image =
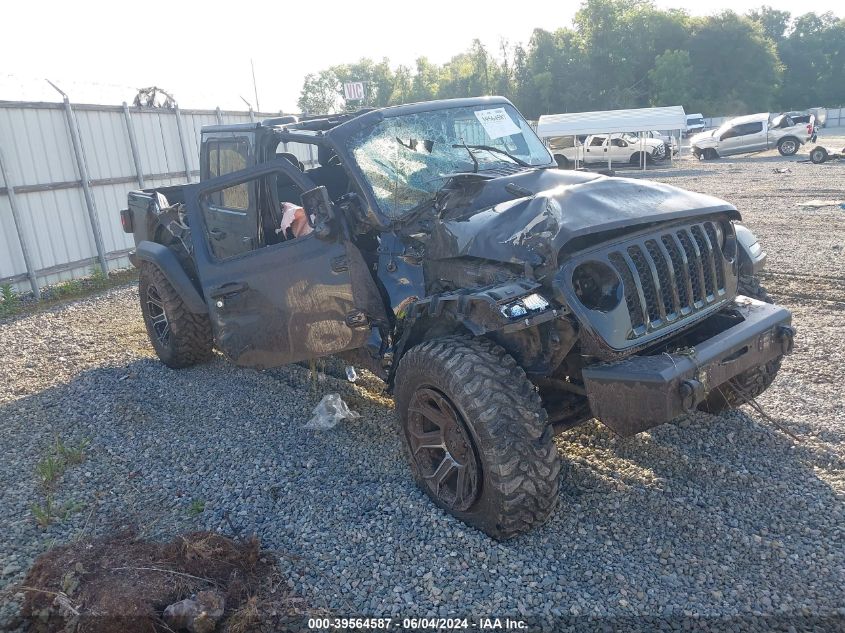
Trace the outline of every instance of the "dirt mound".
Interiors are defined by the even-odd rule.
[[[157,543],[138,539],[128,533],[56,547],[38,557],[19,588],[26,593],[21,613],[36,632],[121,633],[171,631],[162,615],[166,607],[201,592],[213,592],[225,602],[225,611],[216,629],[221,632],[242,633],[246,631],[287,630],[292,623],[301,621],[301,601],[289,595],[273,562],[274,556],[262,552],[257,537],[240,542],[211,532],[197,532],[178,537],[170,543]]]

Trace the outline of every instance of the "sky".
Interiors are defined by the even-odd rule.
[[[182,107],[246,109],[243,98],[256,107],[250,63],[254,63],[259,105],[263,112],[294,111],[304,76],[335,64],[355,61],[362,57],[389,58],[392,64],[412,64],[420,55],[440,64],[467,48],[477,37],[494,52],[503,38],[511,43],[527,42],[534,27],[553,29],[570,25],[580,2],[523,3],[497,0],[376,0],[360,2],[325,0],[293,4],[253,0],[245,5],[219,1],[145,0],[136,3],[96,0],[40,1],[6,0],[2,9],[4,28],[0,43],[0,100],[61,100],[44,79],[50,79],[70,95],[71,101],[116,104],[133,99],[137,89],[154,84],[171,92]],[[658,7],[683,9],[696,16],[730,9],[741,13],[764,4],[795,13],[795,0],[656,0]],[[806,10],[843,14],[840,0],[816,0]]]

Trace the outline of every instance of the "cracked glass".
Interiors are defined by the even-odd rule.
[[[350,148],[358,165],[371,188],[382,214],[392,220],[398,220],[430,202],[451,175],[500,169],[507,166],[521,168],[554,164],[551,155],[529,125],[511,105],[483,105],[441,109],[406,115],[387,117],[375,125],[360,132],[351,139]]]

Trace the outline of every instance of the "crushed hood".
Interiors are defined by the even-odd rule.
[[[710,130],[693,135],[690,140],[691,144],[695,144],[705,140],[713,138],[716,131],[714,128],[714,130]]]
[[[435,222],[428,239],[427,252],[431,258],[474,257],[497,261],[538,266],[550,262],[564,245],[579,237],[709,214],[724,212],[738,218],[735,207],[720,199],[652,181],[546,169],[488,180],[470,191],[448,194],[440,219]]]

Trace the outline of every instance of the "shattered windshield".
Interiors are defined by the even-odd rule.
[[[451,174],[490,170],[504,166],[545,166],[552,163],[551,155],[524,119],[509,105],[480,105],[444,109],[387,118],[355,135],[350,142],[350,150],[373,191],[381,212],[393,221],[431,201]]]

